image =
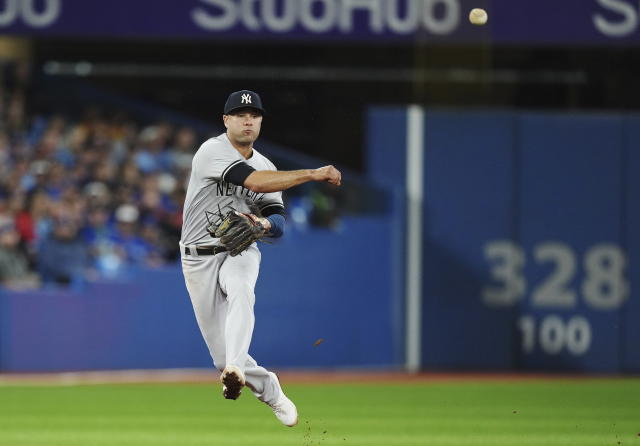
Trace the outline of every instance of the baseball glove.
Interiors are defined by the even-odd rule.
[[[220,243],[227,248],[227,250],[231,256],[235,256],[245,251],[254,242],[262,238],[265,234],[266,230],[261,221],[260,217],[249,214],[242,213],[235,210],[230,210],[224,217],[219,225],[211,233],[212,236],[220,239]]]

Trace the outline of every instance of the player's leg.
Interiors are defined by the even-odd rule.
[[[238,399],[245,384],[244,374],[237,366],[231,365],[227,366],[227,359],[225,333],[228,310],[228,300],[221,288],[218,280],[220,269],[226,255],[217,255],[215,256],[183,256],[182,262],[185,279],[199,327],[211,354],[215,367],[222,372],[221,379],[223,386],[223,396],[228,399]]]
[[[255,321],[254,312],[255,295],[254,290],[258,275],[261,255],[257,247],[253,246],[240,255],[233,257],[227,255],[219,271],[219,284],[227,299],[227,308],[225,328],[226,356],[226,365],[238,367],[244,373],[248,358],[248,352],[251,341]]]
[[[291,427],[296,425],[298,421],[298,416],[297,409],[293,402],[285,395],[278,378],[275,373],[269,371],[262,367],[257,365],[256,361],[249,355],[245,368],[246,385],[251,389],[253,393],[259,400],[264,402],[269,405],[280,422],[287,426]]]
[[[197,322],[202,335],[207,345],[215,366],[222,371],[226,364],[226,353],[224,333],[227,309],[227,302],[223,293],[218,284],[218,274],[224,256],[220,255],[212,256],[193,256],[183,255],[182,260],[182,268],[186,286],[189,293]]]
[[[277,378],[274,373],[270,372],[265,368],[258,365],[254,358],[249,355],[245,364],[244,371],[247,385],[258,399],[268,404],[276,401],[280,395],[281,389]]]
[[[288,426],[294,426],[297,422],[297,410],[295,406],[285,395],[275,374],[258,365],[248,352],[251,341],[255,319],[253,310],[255,301],[254,289],[259,270],[260,256],[259,250],[254,246],[239,256],[226,258],[220,270],[219,280],[222,290],[226,292],[228,309],[225,332],[226,346],[227,367],[238,367],[246,384],[258,399],[268,404],[282,423]]]

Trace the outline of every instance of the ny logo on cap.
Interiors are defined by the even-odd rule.
[[[252,103],[251,99],[251,95],[249,94],[242,94],[241,99],[241,103],[246,104],[250,104]]]

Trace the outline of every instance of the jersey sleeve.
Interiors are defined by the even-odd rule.
[[[240,186],[244,186],[244,182],[249,175],[256,170],[245,162],[240,163],[234,163],[227,169],[223,173],[223,180],[230,183]]]
[[[265,217],[275,214],[285,215],[285,210],[284,205],[282,201],[282,192],[266,194],[264,198],[257,202],[261,213]],[[279,196],[266,197],[271,195],[275,195],[278,194]]]
[[[235,150],[231,149],[216,139],[212,138],[204,143],[200,151],[201,155],[197,161],[197,169],[199,170],[201,177],[211,179],[215,181],[225,181],[225,177],[231,169],[245,161],[239,153]]]

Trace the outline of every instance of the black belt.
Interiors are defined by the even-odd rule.
[[[223,246],[214,246],[210,247],[195,247],[195,253],[202,256],[205,255],[215,255],[227,251],[227,248]],[[191,255],[192,251],[189,247],[184,247],[184,253],[187,255]]]

